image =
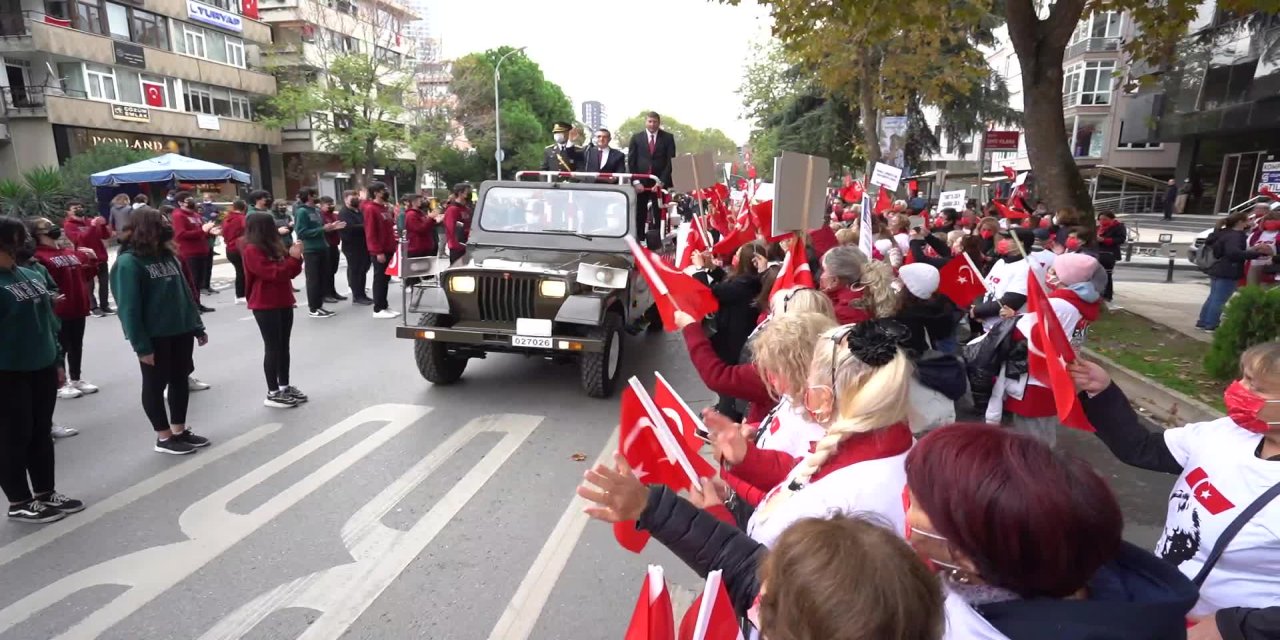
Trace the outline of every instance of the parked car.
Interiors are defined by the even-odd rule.
[[[1215,229],[1211,228],[1203,231],[1197,235],[1193,243],[1188,247],[1187,254],[1187,260],[1194,264],[1197,255],[1203,248],[1208,238]]]

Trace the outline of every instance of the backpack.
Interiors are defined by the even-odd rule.
[[[1217,232],[1209,236],[1199,252],[1197,252],[1192,262],[1197,267],[1203,272],[1207,272],[1222,258],[1218,255],[1217,246],[1220,236]]]

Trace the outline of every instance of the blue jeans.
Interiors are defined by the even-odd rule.
[[[1215,330],[1219,324],[1223,308],[1227,302],[1231,298],[1238,286],[1238,279],[1210,277],[1210,292],[1202,307],[1196,327]]]

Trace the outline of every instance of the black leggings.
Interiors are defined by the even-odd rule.
[[[303,254],[304,269],[306,284],[306,293],[309,310],[314,311],[320,309],[324,303],[326,273],[328,269],[328,254],[326,249],[321,251],[308,251]]]
[[[109,273],[108,266],[105,260],[98,263],[96,278],[90,278],[89,283],[89,295],[91,304],[95,308],[105,309],[109,308]],[[94,301],[94,287],[96,279],[97,296],[98,300]]]
[[[201,292],[206,285],[202,282],[204,275],[206,264],[212,264],[212,255],[204,255],[202,256],[190,256],[184,259],[188,272],[188,281],[192,286],[193,290],[192,294],[197,305],[201,305]]]
[[[372,264],[373,272],[373,311],[377,312],[388,308],[388,291],[391,276],[386,274],[386,270],[388,266],[388,262],[379,262],[375,259]],[[387,256],[389,261],[391,257]]]
[[[327,265],[328,269],[324,280],[326,289],[325,294],[331,296],[337,297],[336,283],[335,280],[339,265],[341,253],[338,246],[331,245],[328,247],[327,260]]]
[[[253,314],[260,330],[264,345],[264,358],[263,365],[268,391],[274,391],[289,385],[290,353],[290,342],[294,316],[292,308],[278,308],[280,309],[254,310]]]
[[[54,449],[51,435],[52,419],[57,395],[57,372],[53,366],[41,370],[25,372],[0,371],[0,488],[11,503],[29,502],[34,495],[44,495],[54,490]]]
[[[242,259],[240,253],[227,251],[227,260],[233,265],[235,272],[234,290],[236,298],[245,298],[245,278]]]
[[[83,349],[83,340],[85,332],[86,320],[82,317],[77,318],[61,318],[58,339],[66,355],[68,378],[72,380],[80,380]]]
[[[193,356],[195,337],[189,334],[151,338],[155,365],[140,363],[142,378],[142,389],[141,400],[144,411],[155,432],[169,431],[171,424],[185,425],[189,398],[188,376],[194,371]],[[167,415],[164,394],[167,386],[168,392],[168,411]]]
[[[344,247],[343,251],[347,260],[347,278],[352,298],[356,300],[366,299],[367,295],[365,286],[370,266],[370,257],[366,249],[362,245],[349,250]]]

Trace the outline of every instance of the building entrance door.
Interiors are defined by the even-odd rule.
[[[1263,157],[1266,152],[1260,151],[1224,155],[1215,208],[1215,212],[1224,213],[1246,202],[1255,196]]]

